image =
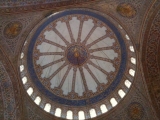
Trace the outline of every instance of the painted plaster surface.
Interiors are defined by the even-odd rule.
[[[14,97],[13,88],[11,81],[2,63],[0,61],[0,74],[1,78],[0,82],[0,86],[2,93],[0,94],[2,94],[4,109],[4,120],[16,120],[16,111],[15,107],[16,109],[15,101]]]

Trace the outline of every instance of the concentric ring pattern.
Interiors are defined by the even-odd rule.
[[[22,79],[27,76],[32,81],[28,82],[38,91],[37,94],[42,94],[38,96],[45,96],[46,100],[50,103],[56,103],[61,106],[58,107],[62,109],[61,105],[68,105],[76,108],[99,103],[99,101],[103,101],[110,97],[111,95],[119,86],[121,84],[127,80],[129,87],[130,85],[135,73],[135,60],[136,62],[133,46],[127,34],[125,37],[119,32],[119,29],[123,29],[122,27],[116,28],[114,24],[99,14],[89,10],[75,9],[77,10],[71,10],[54,14],[44,20],[39,27],[35,31],[34,35],[29,35],[31,36],[24,46],[26,48],[21,54],[21,58],[23,63],[23,58],[26,59],[25,65],[21,66],[20,71],[22,72],[26,64],[27,74],[23,75]],[[120,97],[125,94],[124,90],[120,89],[122,91]],[[129,65],[130,69],[125,68]],[[127,63],[130,58],[130,64]],[[24,57],[24,53],[26,53],[26,57]],[[24,85],[27,82],[23,82]]]
[[[34,47],[33,58],[35,62],[33,63],[35,68],[39,68],[40,72],[35,70],[36,74],[41,82],[49,91],[58,96],[64,97],[68,99],[83,99],[87,98],[91,96],[91,97],[102,92],[115,78],[110,78],[110,74],[114,77],[117,73],[116,69],[118,69],[120,61],[121,56],[120,51],[120,47],[112,30],[103,23],[96,19],[90,16],[86,15],[72,14],[74,15],[69,15],[60,18],[54,21],[47,25],[37,38],[37,42],[36,42]]]

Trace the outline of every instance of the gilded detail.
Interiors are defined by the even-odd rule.
[[[20,33],[22,29],[22,23],[21,23],[17,21],[13,21],[15,22],[11,22],[8,24],[7,25],[4,30],[4,36],[9,39],[12,39],[18,36]]]
[[[86,50],[82,47],[78,45],[73,45],[75,46],[72,46],[68,49],[67,56],[68,61],[74,65],[79,65],[83,64],[86,60],[88,55],[87,54]]]
[[[116,11],[117,9],[117,11],[121,16],[131,18],[135,16],[136,14],[136,10],[131,4],[127,3],[123,3],[123,4],[118,5]]]
[[[134,102],[130,104],[128,109],[129,115],[132,120],[141,120],[144,114],[144,108],[143,107],[140,103]]]

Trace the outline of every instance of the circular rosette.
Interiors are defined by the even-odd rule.
[[[36,68],[34,70],[37,75],[38,73],[38,78],[43,84],[45,80],[44,87],[51,92],[56,95],[58,90],[59,92],[58,96],[67,99],[71,97],[71,96],[75,99],[85,99],[88,97],[93,97],[101,93],[106,90],[106,89],[114,80],[121,63],[121,54],[120,45],[114,32],[103,22],[98,19],[88,15],[72,14],[74,15],[67,15],[58,19],[54,21],[54,20],[46,26],[44,28],[37,37],[34,48],[33,56],[34,64],[35,68],[38,66],[40,72],[41,70],[41,75],[39,75]]]
[[[8,23],[4,29],[4,36],[9,39],[13,39],[19,35],[22,30],[23,25],[22,24],[21,22],[17,21],[13,21],[9,23]]]

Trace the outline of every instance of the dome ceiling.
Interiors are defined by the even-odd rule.
[[[68,99],[72,99],[87,98],[89,94],[89,96],[93,96],[97,93],[101,92],[109,85],[108,81],[112,82],[113,79],[110,79],[109,76],[110,73],[115,74],[116,70],[120,66],[114,63],[120,63],[120,51],[116,48],[120,48],[118,43],[114,34],[105,24],[98,21],[98,20],[87,15],[82,15],[76,14],[78,15],[69,15],[56,20],[47,25],[37,38],[36,44],[34,48],[34,53],[33,55],[35,60],[34,67],[36,68],[38,67],[41,72],[38,77],[45,86],[52,92],[58,94],[56,95],[64,96]]]
[[[107,101],[110,101],[112,107],[118,103],[124,96],[127,92],[133,80],[135,72],[136,56],[135,58],[134,48],[130,39],[123,29],[119,24],[114,24],[105,17],[94,11],[82,9],[75,9],[57,13],[51,15],[45,19],[41,22],[39,28],[38,26],[31,32],[30,36],[24,45],[24,49],[21,55],[21,62],[20,71],[22,74],[22,80],[24,85],[26,89],[33,88],[31,95],[35,92],[51,105],[56,103],[58,107],[63,109],[65,106],[60,105],[68,105],[78,111],[81,106],[81,111],[85,105],[92,105],[93,109],[95,104],[100,106]],[[115,94],[119,95],[121,97],[116,98]],[[26,81],[23,80],[25,76]],[[115,26],[119,26],[118,28]]]

